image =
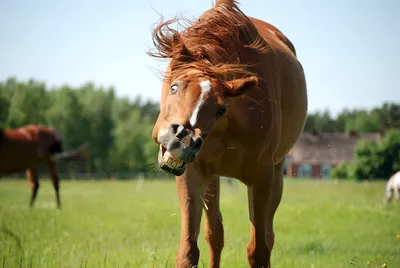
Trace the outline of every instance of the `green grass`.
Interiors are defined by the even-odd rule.
[[[175,252],[178,246],[180,225],[179,206],[174,183],[170,181],[144,181],[141,191],[136,191],[137,181],[63,181],[61,187],[63,207],[61,213],[56,213],[55,208],[54,192],[49,181],[42,180],[36,206],[31,212],[28,208],[29,186],[27,181],[1,180],[0,185],[0,267],[32,267],[36,268],[87,267],[174,267]],[[276,242],[272,258],[272,267],[315,267],[381,267],[384,262],[390,267],[400,267],[400,204],[384,206],[382,202],[384,183],[380,182],[366,184],[362,183],[308,180],[286,180],[283,199],[275,219]],[[225,246],[222,259],[222,267],[248,267],[246,256],[246,246],[249,236],[249,226],[245,186],[239,184],[237,189],[232,189],[223,184],[221,202],[225,231]],[[198,242],[201,253],[199,267],[208,267],[208,250],[202,233]]]

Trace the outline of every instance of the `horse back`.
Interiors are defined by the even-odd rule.
[[[62,141],[58,139],[55,131],[47,126],[43,126],[30,124],[30,125],[23,126],[18,128],[5,130],[2,133],[2,139],[4,144],[7,144],[7,147],[18,147],[26,148],[26,150],[30,150],[35,149],[40,157],[44,157],[49,154],[52,155],[62,151]]]
[[[262,94],[266,95],[270,99],[275,100],[280,105],[273,105],[269,107],[263,107],[269,109],[269,117],[268,121],[274,122],[270,133],[271,149],[275,151],[275,160],[277,164],[283,159],[300,136],[303,129],[307,113],[307,91],[304,71],[302,66],[296,55],[296,49],[290,40],[277,28],[269,23],[256,18],[248,17],[252,22],[268,45],[270,49],[264,59],[265,61],[263,66],[259,65],[259,72],[264,80],[265,85],[260,89],[264,92],[252,92],[250,97],[254,99],[263,99]]]
[[[40,151],[41,149],[42,154],[47,155],[52,155],[52,156],[57,153],[61,153],[63,150],[62,142],[61,138],[57,132],[57,131],[51,128],[46,126],[34,125],[29,125],[24,128],[31,134],[31,135],[33,139],[37,140],[40,144],[41,146]]]

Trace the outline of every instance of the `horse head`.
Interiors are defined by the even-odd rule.
[[[162,170],[166,171],[178,176],[183,174],[185,170],[185,165],[194,161],[208,135],[217,123],[224,115],[227,109],[226,100],[242,95],[250,88],[256,86],[258,82],[257,78],[253,76],[237,79],[227,81],[223,81],[199,69],[193,68],[180,72],[169,82],[165,82],[162,89],[162,97],[160,107],[160,113],[154,128],[152,136],[155,141],[160,147],[159,151],[158,162]]]

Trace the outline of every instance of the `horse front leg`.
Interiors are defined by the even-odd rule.
[[[27,177],[30,184],[31,192],[31,196],[30,200],[29,207],[32,208],[35,202],[37,195],[40,184],[39,186],[38,171],[34,168],[29,168],[31,169],[27,169],[26,172]]]
[[[175,267],[178,268],[197,267],[200,254],[197,244],[201,221],[204,196],[205,190],[209,182],[192,164],[189,164],[183,176],[176,176],[176,184],[179,196],[181,217],[181,230],[180,243],[176,258],[176,262]]]
[[[272,164],[269,168],[263,167],[258,169],[260,171],[254,171],[258,168],[254,168],[247,180],[251,182],[248,186],[248,197],[251,228],[250,240],[247,246],[247,257],[251,268],[269,268],[270,266],[271,247],[273,243],[271,240],[273,234],[268,233],[272,229],[267,227],[271,225],[267,218],[270,202],[273,182],[274,180],[274,168]],[[270,240],[270,246],[268,246],[267,240]]]
[[[222,216],[219,203],[220,197],[220,182],[219,177],[214,176],[207,187],[204,199],[207,206],[205,210],[206,221],[205,222],[205,238],[207,242],[209,247],[210,257],[210,268],[219,268],[222,250],[224,246],[224,232],[222,220]]]

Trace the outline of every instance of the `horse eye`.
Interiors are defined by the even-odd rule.
[[[170,90],[172,94],[176,92],[178,90],[178,86],[176,85],[172,85],[170,89]]]
[[[221,118],[224,114],[226,111],[226,110],[225,106],[221,105],[219,106],[218,106],[216,114],[216,118],[217,120]]]

